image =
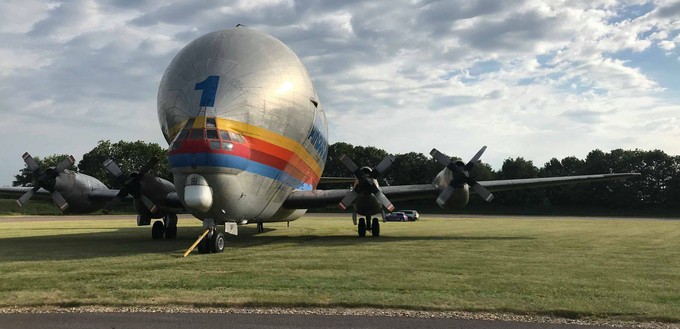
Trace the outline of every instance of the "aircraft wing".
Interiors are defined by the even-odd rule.
[[[590,175],[570,176],[556,177],[540,178],[518,179],[504,180],[482,181],[478,182],[492,192],[509,190],[527,188],[543,187],[579,183],[604,181],[628,178],[631,177],[640,176],[640,173],[616,173],[612,174],[602,174]]]
[[[117,189],[96,189],[87,192],[87,197],[90,202],[104,204],[117,197],[119,190]],[[33,187],[0,187],[0,198],[16,198],[33,189]],[[159,201],[162,203],[163,207],[175,210],[183,210],[183,207],[176,192],[171,192],[164,197]],[[34,199],[43,201],[47,201],[51,200],[51,193],[41,187],[39,190],[35,192]],[[126,202],[132,202],[134,197],[128,195],[122,199]]]
[[[482,181],[477,182],[492,192],[529,188],[542,187],[580,183],[604,181],[628,178],[641,175],[638,173],[616,173],[612,174],[604,174],[538,178],[504,180]],[[291,209],[304,209],[313,208],[334,207],[346,196],[349,191],[348,189],[335,189],[333,190],[295,191],[284,201],[284,207]],[[420,184],[418,185],[384,186],[380,188],[385,196],[391,200],[397,201],[434,198],[435,200],[441,191],[439,187],[434,184]],[[469,192],[474,193],[473,189]]]
[[[90,201],[97,202],[107,202],[116,197],[120,190],[111,189],[105,190],[101,189],[99,190],[95,190],[89,193],[89,197]],[[176,209],[183,209],[183,205],[182,205],[176,192],[171,192],[165,196],[162,200],[159,200],[165,208]],[[133,198],[131,195],[127,195],[123,200],[132,202]]]
[[[29,191],[33,189],[33,187],[0,187],[0,198],[17,198]],[[50,193],[46,190],[41,188],[35,192],[35,198],[39,200],[51,200]]]
[[[117,196],[120,190],[114,189],[98,189],[89,191],[88,196],[90,201],[99,202],[105,202],[110,200]],[[33,189],[33,187],[0,187],[0,196],[10,197],[18,197],[29,191]],[[40,188],[35,194],[34,198],[41,200],[51,200],[50,192],[42,188]],[[132,201],[132,197],[127,196],[126,201]]]
[[[343,183],[352,183],[357,179],[354,177],[321,177],[319,183],[320,184]]]

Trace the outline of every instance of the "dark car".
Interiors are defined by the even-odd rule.
[[[408,218],[406,214],[402,212],[393,212],[386,215],[384,221],[408,221]]]
[[[409,221],[417,221],[419,218],[419,213],[415,210],[401,210],[398,212],[403,212],[407,216]]]

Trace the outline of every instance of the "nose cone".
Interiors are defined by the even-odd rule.
[[[212,189],[205,178],[197,174],[192,174],[187,176],[184,191],[184,202],[189,209],[193,212],[197,211],[204,213],[208,212],[212,206],[213,202],[213,196]]]

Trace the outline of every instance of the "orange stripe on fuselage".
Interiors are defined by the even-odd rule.
[[[262,142],[278,147],[295,155],[286,159],[286,155],[279,157],[282,151],[276,150],[272,152],[266,152],[288,161],[294,166],[303,172],[307,172],[307,168],[310,169],[314,177],[320,177],[322,173],[322,169],[319,162],[316,161],[309,152],[301,143],[290,138],[260,127],[241,122],[223,118],[217,117],[217,128],[224,130],[228,130],[237,132],[248,138],[256,139]],[[172,139],[186,124],[186,120],[169,130]],[[193,128],[201,128],[205,127],[205,117],[195,117]]]
[[[256,152],[251,153],[251,160],[257,161],[264,164],[271,165],[270,163],[279,162],[277,168],[287,172],[293,176],[304,180],[304,182],[309,183],[318,182],[319,175],[316,175],[312,169],[296,154],[291,151],[254,137],[249,136],[244,138],[246,138],[251,149]],[[262,157],[264,155],[270,156],[262,159],[270,159],[265,161],[260,161],[254,157]],[[271,157],[276,157],[279,161],[271,159]]]

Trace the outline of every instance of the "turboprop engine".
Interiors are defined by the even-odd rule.
[[[446,209],[463,208],[469,203],[469,187],[466,183],[461,186],[452,186],[452,193],[448,193],[446,198],[438,198],[437,202],[440,207]],[[434,178],[434,184],[439,187],[442,193],[450,187],[450,183],[453,179],[453,172],[447,168],[445,168]]]
[[[493,194],[489,191],[470,176],[470,172],[479,160],[486,149],[484,145],[470,161],[466,164],[459,160],[452,160],[451,158],[435,149],[433,149],[430,153],[437,161],[447,167],[436,176],[434,183],[440,188],[441,192],[436,201],[439,206],[443,208],[461,208],[468,204],[469,198],[469,189],[470,187],[486,201],[489,202],[493,200]]]

